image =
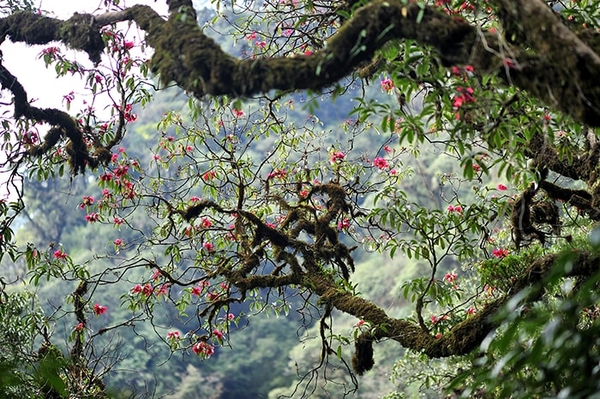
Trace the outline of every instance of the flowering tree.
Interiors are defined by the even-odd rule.
[[[26,260],[32,282],[53,278],[77,281],[67,313],[73,320],[69,373],[57,374],[67,388],[48,377],[54,390],[103,395],[98,368],[90,364],[92,343],[107,332],[154,316],[157,306],[174,306],[183,314],[194,308],[188,332],[165,330],[163,339],[170,348],[210,359],[241,316],[231,311],[236,304],[248,303],[253,311],[287,312],[297,298],[318,309],[323,361],[334,355],[345,360],[344,344],[353,343],[352,370],[361,375],[373,367],[373,344],[386,339],[428,357],[477,357],[469,371],[453,381],[455,394],[470,395],[477,390],[504,398],[507,393],[582,395],[596,391],[597,327],[598,230],[592,229],[600,214],[596,128],[600,125],[599,99],[598,2],[545,2],[538,0],[469,2],[425,1],[216,3],[217,15],[237,15],[228,32],[243,44],[239,58],[227,53],[200,27],[191,0],[168,0],[169,17],[164,18],[148,6],[121,7],[118,1],[105,1],[96,15],[76,14],[65,22],[37,12],[27,1],[11,2],[0,22],[4,40],[49,46],[55,42],[88,55],[91,65],[72,61],[63,47],[44,47],[39,58],[60,75],[75,74],[83,77],[92,100],[78,113],[70,113],[76,93],[65,93],[63,108],[37,108],[27,95],[27,87],[0,63],[0,85],[11,98],[2,119],[8,179],[18,192],[22,173],[44,181],[69,165],[72,175],[90,173],[98,179],[98,192],[81,195],[80,209],[87,224],[111,226],[111,250],[89,262],[75,261],[69,254],[77,248],[21,248],[13,242],[11,226],[24,206],[20,196],[14,204],[3,204],[3,252]],[[415,303],[412,318],[396,318],[362,295],[352,279],[360,246],[373,255],[422,260],[427,270],[403,285],[404,296]],[[129,126],[137,120],[135,106],[150,104],[155,75],[162,86],[175,85],[189,93],[189,114],[166,111],[155,133],[153,150],[133,158],[122,144]],[[287,122],[298,116],[293,94],[305,93],[308,111],[315,111],[319,97],[342,98],[355,87],[363,88],[349,119],[328,135],[314,115],[300,125]],[[425,201],[412,179],[408,159],[428,150],[449,157],[454,169],[439,174]],[[130,311],[127,318],[96,328],[90,327],[111,312],[97,292],[107,284],[127,284],[119,304]],[[351,336],[334,334],[329,318],[335,309],[359,319]],[[145,33],[144,39],[135,43],[124,32],[129,21]],[[355,143],[366,138],[376,145],[355,150]],[[92,105],[101,99],[109,102],[107,114]],[[554,363],[536,369],[536,362],[551,355]],[[561,355],[567,350],[578,355],[574,360]],[[498,375],[515,377],[500,385]]]

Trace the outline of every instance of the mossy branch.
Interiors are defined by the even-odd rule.
[[[171,15],[166,21],[148,6],[135,6],[120,12],[96,16],[76,14],[68,22],[36,15],[19,13],[0,20],[0,32],[14,40],[38,45],[58,40],[72,47],[86,51],[96,63],[103,48],[99,34],[102,25],[123,20],[134,20],[147,34],[147,41],[155,50],[151,68],[166,82],[173,82],[198,97],[209,95],[249,96],[274,90],[320,90],[355,72],[390,40],[411,39],[436,50],[444,66],[470,64],[481,74],[499,74],[507,83],[528,91],[531,95],[591,126],[600,126],[600,84],[596,81],[600,73],[600,57],[587,31],[578,34],[561,22],[541,0],[516,1],[496,0],[500,16],[509,31],[518,25],[523,32],[510,44],[501,37],[447,15],[441,10],[399,0],[376,0],[357,10],[327,42],[323,49],[310,56],[280,57],[241,60],[228,55],[196,25],[195,18],[179,18],[179,12],[193,13],[187,1],[170,0]]]

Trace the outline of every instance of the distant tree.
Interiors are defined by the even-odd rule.
[[[93,100],[80,113],[71,113],[72,93],[64,96],[64,109],[36,107],[27,94],[26,86],[0,63],[0,85],[11,96],[2,115],[4,164],[17,187],[22,172],[45,181],[68,163],[72,173],[97,175],[100,194],[80,198],[87,222],[134,229],[136,240],[107,237],[114,247],[101,269],[74,261],[63,249],[42,252],[32,245],[22,248],[12,242],[12,223],[23,208],[22,196],[11,207],[4,205],[3,248],[13,257],[25,257],[34,283],[52,277],[77,283],[64,317],[73,321],[68,372],[61,373],[66,391],[76,395],[100,395],[99,370],[84,347],[107,332],[147,318],[171,349],[210,358],[242,317],[232,309],[242,302],[253,312],[289,312],[291,298],[302,300],[306,324],[316,319],[322,346],[319,368],[335,357],[361,375],[373,367],[373,344],[386,339],[431,358],[460,357],[469,370],[455,370],[448,395],[497,397],[587,397],[598,390],[598,291],[600,195],[599,170],[600,82],[599,2],[591,1],[494,0],[490,1],[305,1],[217,3],[214,23],[200,26],[191,0],[167,0],[170,15],[165,19],[147,5],[124,8],[115,0],[105,1],[96,15],[76,14],[65,22],[36,11],[27,1],[10,2],[0,23],[3,40],[46,45],[39,57],[60,75],[77,74],[85,79]],[[388,254],[402,263],[416,257],[427,272],[403,284],[403,295],[415,304],[410,318],[396,318],[362,295],[352,279],[359,244],[376,258]],[[134,160],[121,145],[130,124],[136,121],[135,106],[150,103],[156,75],[163,86],[175,85],[190,94],[189,115],[167,110],[157,130],[151,157]],[[92,329],[91,314],[101,322],[106,310],[98,288],[110,284],[128,284],[120,298],[131,318]],[[355,87],[363,91],[343,126],[327,127],[326,115],[316,116],[322,100],[343,99]],[[423,179],[415,193],[407,190],[413,171],[403,166],[426,151],[435,151],[440,173],[434,182]],[[160,304],[194,312],[185,332],[161,327],[154,315]],[[225,52],[207,33],[226,15],[230,34],[242,43],[239,58]],[[337,334],[330,322],[334,309],[358,318],[351,334]],[[89,55],[91,65],[73,61],[57,43]],[[136,43],[125,34],[130,22],[146,34]],[[312,114],[303,124],[292,123],[300,106]],[[355,143],[366,138],[372,145],[356,150]],[[347,361],[345,345],[354,344],[352,359]],[[93,107],[101,99],[108,104],[108,112]],[[416,166],[413,175],[424,177],[423,166]],[[136,50],[153,50],[150,60]],[[143,213],[143,227],[133,222]],[[304,106],[293,100],[300,92]]]

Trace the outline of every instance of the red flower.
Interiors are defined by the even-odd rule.
[[[220,331],[216,329],[213,330],[213,335],[219,340],[223,340],[224,334]]]
[[[501,249],[497,248],[492,251],[492,255],[497,258],[501,258],[499,259],[506,257],[509,253],[510,252],[506,249]]]
[[[444,280],[448,282],[449,283],[454,284],[455,281],[457,277],[457,275],[453,273],[448,273],[444,276]]]
[[[91,223],[96,222],[100,220],[100,215],[94,212],[91,213],[86,215],[85,217],[86,221],[90,222]]]
[[[350,227],[350,223],[348,219],[346,218],[344,218],[344,219],[339,222],[338,221],[338,226],[337,226],[339,230],[343,230],[348,228]]]
[[[284,179],[287,175],[287,171],[283,169],[278,169],[276,170],[271,172],[267,175],[267,179],[273,178]]]
[[[102,306],[97,303],[94,306],[93,310],[95,315],[98,316],[103,314],[106,312],[107,308],[106,306]]]
[[[380,170],[388,167],[389,165],[387,161],[383,158],[379,157],[376,157],[373,161],[373,165],[379,169],[381,169]]]
[[[336,164],[337,162],[342,160],[345,158],[345,154],[343,152],[339,151],[335,151],[332,155],[331,158],[331,162],[332,164]]]
[[[214,348],[213,346],[202,341],[194,345],[193,344],[192,350],[196,355],[201,356],[207,358],[213,355],[214,353]]]
[[[206,182],[207,181],[209,181],[215,178],[216,174],[213,170],[205,172],[202,176],[202,180]]]
[[[208,252],[212,252],[214,250],[214,246],[213,244],[209,242],[205,242],[203,245],[204,249],[206,249]]]
[[[59,250],[55,250],[53,254],[56,259],[65,259],[69,256],[61,249]]]
[[[381,87],[383,91],[389,92],[394,88],[394,84],[391,79],[387,78],[382,80],[381,81]]]
[[[171,331],[167,333],[167,339],[171,340],[175,340],[180,339],[180,333],[177,331]]]
[[[501,191],[504,191],[508,189],[509,188],[505,185],[501,183],[497,185],[497,189]]]

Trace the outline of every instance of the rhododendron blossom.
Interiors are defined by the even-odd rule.
[[[379,169],[381,169],[380,170],[388,167],[389,165],[386,159],[380,157],[376,157],[373,161],[373,165]]]
[[[61,249],[54,251],[54,253],[53,254],[56,259],[65,259],[69,256]]]
[[[214,246],[213,244],[209,242],[205,242],[203,245],[203,248],[210,252],[214,250]]]
[[[497,258],[502,258],[506,257],[509,253],[510,252],[506,249],[501,249],[497,248],[492,251],[492,255]]]
[[[85,218],[88,222],[92,223],[96,222],[100,220],[100,216],[98,213],[94,212],[91,213],[86,215]]]
[[[335,151],[331,156],[331,162],[332,164],[336,164],[337,162],[342,160],[345,158],[345,154],[343,152],[339,151]]]
[[[102,306],[97,303],[94,304],[93,310],[94,314],[98,316],[103,314],[107,311],[107,307],[106,306]]]
[[[205,172],[202,176],[202,180],[206,182],[214,179],[216,175],[215,171],[210,170],[210,171]]]
[[[208,358],[213,355],[215,351],[213,346],[203,341],[192,346],[192,350],[196,355],[201,356],[205,358]]]
[[[383,91],[389,92],[394,88],[394,84],[392,80],[388,78],[381,80],[381,87]]]

